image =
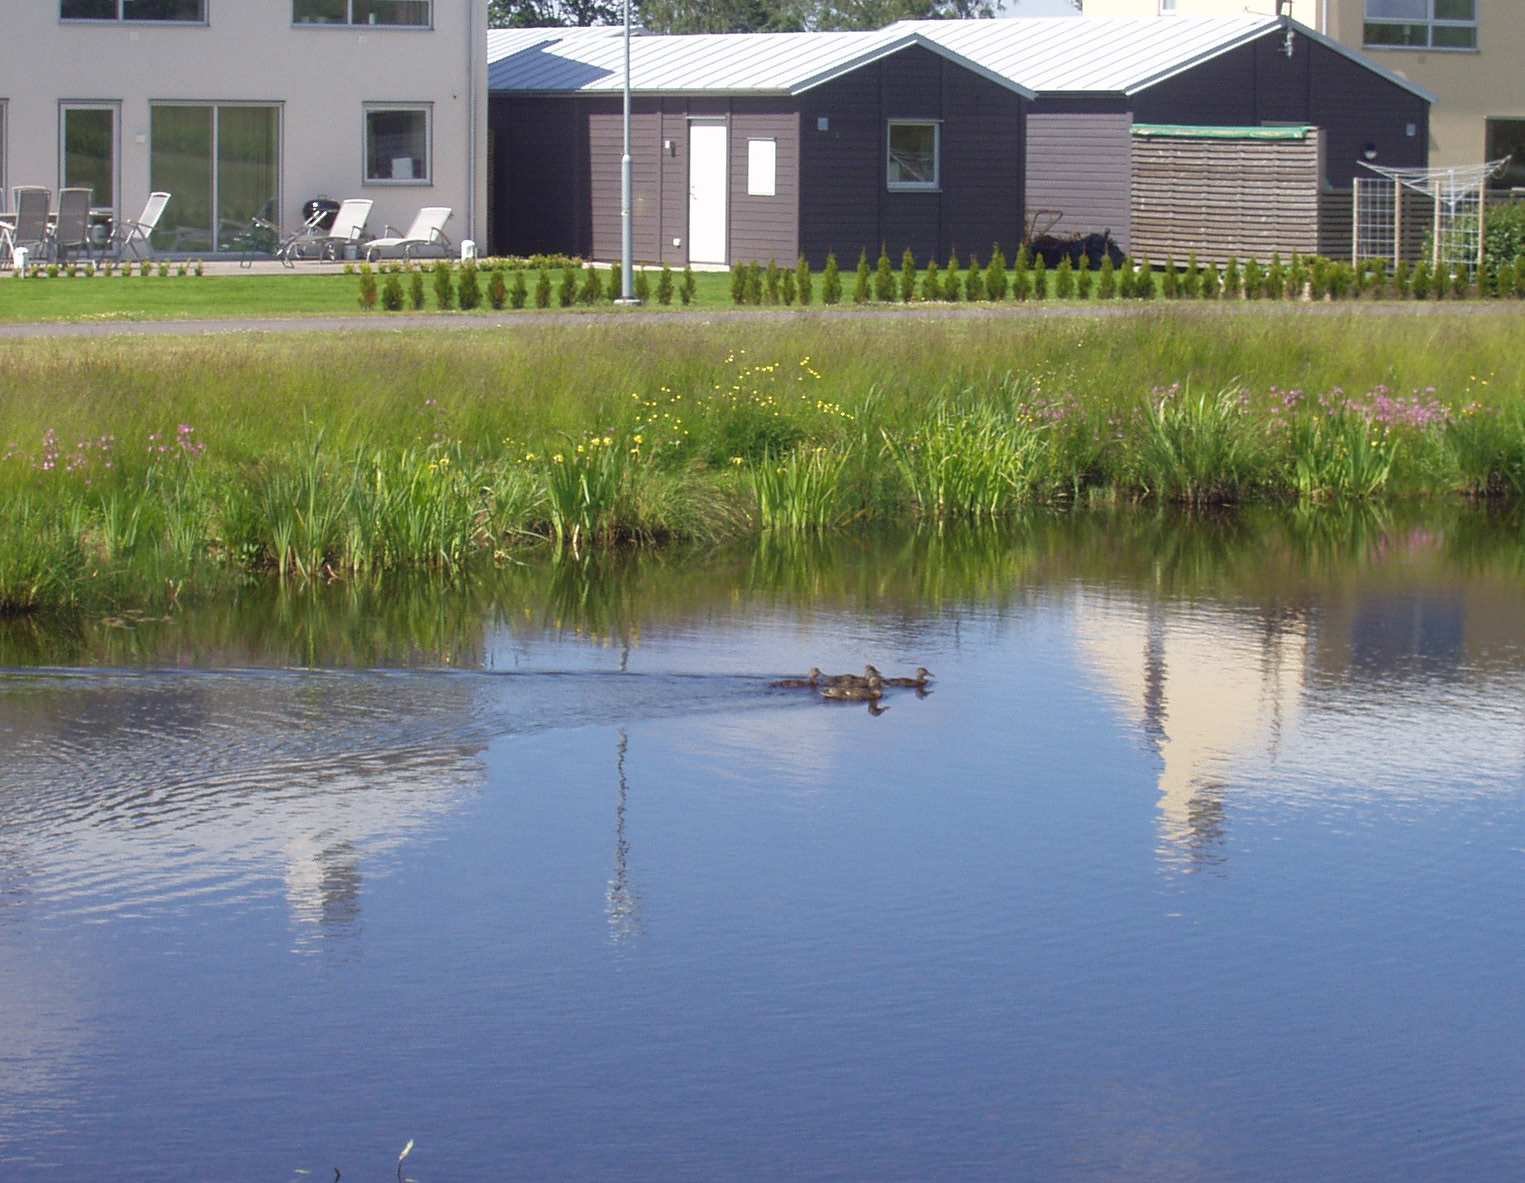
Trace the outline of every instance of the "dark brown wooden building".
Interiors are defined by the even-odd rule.
[[[709,265],[805,258],[818,268],[833,251],[844,268],[855,264],[860,250],[912,251],[918,260],[1016,250],[1023,232],[1024,144],[1028,91],[914,32],[632,38],[632,250],[637,262]],[[621,257],[621,163],[623,143],[623,39],[606,30],[518,30],[493,33],[490,100],[494,252],[518,254],[561,252],[610,262]]]

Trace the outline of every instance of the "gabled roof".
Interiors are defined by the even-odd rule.
[[[915,31],[994,72],[1018,80],[1038,93],[1119,93],[1130,96],[1270,33],[1291,33],[1322,45],[1430,102],[1434,96],[1368,57],[1288,18],[1247,15],[1226,17],[1062,18],[1023,18],[995,20],[902,21],[885,31]]]
[[[799,94],[912,46],[919,46],[1026,98],[1034,93],[1015,79],[993,71],[911,28],[893,28],[871,32],[829,32],[631,36],[631,86],[635,93]],[[522,93],[579,93],[618,92],[623,89],[625,48],[622,27],[583,29],[519,29],[489,31],[489,90]]]

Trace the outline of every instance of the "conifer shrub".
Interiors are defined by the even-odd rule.
[[[798,259],[795,269],[795,280],[798,292],[799,303],[803,306],[807,306],[811,304],[813,296],[813,279],[810,266],[806,257],[802,254]]]
[[[744,290],[746,303],[753,306],[761,306],[764,296],[764,279],[762,266],[754,260],[746,267],[745,285]]]
[[[856,271],[856,279],[853,294],[853,300],[855,304],[866,304],[871,299],[872,283],[872,271],[865,248],[860,251],[860,257]]]
[[[921,298],[925,301],[934,302],[943,300],[941,273],[935,258],[930,260],[921,281]]]
[[[1415,266],[1410,276],[1409,293],[1412,300],[1425,300],[1431,297],[1431,270],[1428,260],[1421,259]]]
[[[1024,301],[1029,299],[1032,290],[1031,275],[1031,252],[1025,241],[1019,248],[1010,272],[1010,288],[1012,298],[1017,301]]]
[[[1155,295],[1152,268],[1147,256],[1140,256],[1134,275],[1134,295],[1135,299],[1148,300],[1153,299]]]
[[[1055,297],[1061,299],[1071,299],[1075,294],[1075,272],[1069,255],[1064,255],[1055,270]]]
[[[1115,280],[1116,296],[1120,299],[1133,299],[1136,294],[1136,265],[1131,256],[1126,256],[1116,272]]]
[[[902,303],[909,303],[914,300],[916,293],[918,273],[917,268],[911,248],[907,246],[902,255],[899,279],[899,298]]]
[[[1411,270],[1407,260],[1400,258],[1394,270],[1392,284],[1395,298],[1400,300],[1408,298],[1410,284]]]
[[[1096,282],[1096,273],[1089,268],[1089,260],[1083,258],[1078,265],[1075,274],[1075,282],[1076,296],[1082,300],[1090,299]]]
[[[524,309],[528,296],[527,281],[525,275],[525,271],[521,268],[516,268],[513,273],[513,279],[509,289],[509,304],[515,309]]]
[[[577,302],[583,305],[591,306],[602,301],[604,294],[604,288],[601,269],[590,266],[582,272],[582,280],[577,293]]]
[[[833,252],[829,251],[822,281],[822,303],[828,305],[835,305],[840,303],[842,296],[842,286],[839,269]]]
[[[1278,252],[1273,252],[1271,263],[1265,274],[1264,283],[1264,294],[1267,299],[1274,300],[1283,300],[1285,293],[1287,272]]]
[[[956,302],[960,300],[963,289],[963,284],[960,272],[960,265],[956,253],[952,253],[943,272],[942,288],[943,300],[950,302]]]
[[[971,255],[969,266],[964,283],[964,298],[970,302],[982,302],[985,298],[985,291],[984,272],[978,262],[977,256]]]
[[[396,271],[388,271],[386,277],[381,286],[380,301],[382,307],[385,311],[392,312],[402,311],[405,304],[405,296],[400,277]]]
[[[1430,274],[1430,298],[1437,301],[1443,299],[1450,287],[1451,279],[1448,265],[1440,265],[1432,266]]]
[[[1176,266],[1173,255],[1167,255],[1167,260],[1162,277],[1162,297],[1172,300],[1177,299],[1181,296],[1181,276]]]
[[[1241,271],[1237,257],[1231,256],[1228,261],[1223,273],[1222,292],[1222,299],[1236,299],[1242,295],[1243,287]]]
[[[1208,264],[1201,271],[1199,281],[1199,296],[1205,300],[1212,300],[1220,298],[1221,290],[1221,276],[1215,264]]]
[[[730,272],[730,293],[734,304],[741,305],[746,302],[746,292],[748,265],[738,261],[732,265]]]
[[[451,310],[455,303],[455,289],[452,266],[448,259],[441,259],[435,263],[433,270],[433,288],[436,306],[439,311]]]
[[[1000,246],[997,242],[992,244],[990,259],[984,268],[983,285],[986,300],[1000,302],[1006,299],[1010,286],[1008,265]]]
[[[893,267],[886,248],[882,246],[875,271],[874,288],[875,298],[882,303],[889,303],[895,299],[896,285]]]
[[[644,303],[649,303],[651,298],[651,287],[649,271],[644,268],[635,270],[632,282],[632,286],[634,298]],[[615,289],[611,283],[611,297]]]
[[[671,306],[675,288],[673,273],[670,265],[664,262],[659,275],[657,287],[657,295],[658,303],[663,306]]]
[[[410,310],[418,311],[423,309],[425,305],[425,287],[422,270],[417,266],[410,264],[408,270],[409,277],[408,286],[408,303]]]
[[[1252,257],[1245,263],[1242,276],[1244,298],[1248,300],[1259,300],[1263,295],[1264,273],[1258,261]]]
[[[692,305],[696,296],[696,277],[691,267],[686,265],[684,269],[682,279],[678,289],[681,301],[684,306]]]
[[[775,306],[781,302],[781,272],[775,257],[771,256],[764,273],[764,286],[765,298],[768,305]]]
[[[1096,295],[1098,299],[1108,300],[1118,297],[1118,285],[1116,269],[1109,254],[1103,258],[1096,283]]]
[[[793,306],[797,296],[797,286],[795,274],[791,269],[782,271],[780,283],[781,297],[785,306]]]
[[[1467,299],[1471,285],[1470,277],[1465,267],[1458,267],[1451,277],[1451,295],[1456,299]]]
[[[482,302],[482,291],[477,264],[474,260],[468,259],[463,264],[459,281],[457,297],[460,308],[464,311],[470,311],[479,308]]]
[[[487,296],[489,303],[493,310],[498,311],[502,310],[508,302],[508,287],[504,277],[504,271],[501,266],[493,269],[487,282]]]
[[[374,309],[378,301],[378,290],[374,272],[369,263],[362,265],[360,272],[358,301],[361,308],[367,311]]]
[[[1196,254],[1192,253],[1189,257],[1187,265],[1181,276],[1179,287],[1180,294],[1183,299],[1194,299],[1199,298],[1202,279],[1201,271]]]
[[[559,306],[564,308],[571,307],[575,300],[578,288],[579,268],[569,262],[563,266],[557,294],[557,301]]]
[[[1046,263],[1042,255],[1037,255],[1034,259],[1031,273],[1032,277],[1032,290],[1033,298],[1039,300],[1046,299],[1048,294],[1048,284]]]

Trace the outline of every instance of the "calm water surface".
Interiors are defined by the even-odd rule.
[[[328,589],[145,617],[6,626],[0,640],[0,1163],[9,1179],[391,1180],[407,1140],[406,1177],[427,1180],[1498,1180],[1525,1177],[1525,552],[1519,520],[1450,512],[1426,517],[1038,518],[1000,536],[895,537],[677,559],[528,566],[474,589]],[[871,661],[887,672],[936,671],[934,692],[895,691],[882,714],[767,685],[813,665],[848,671]]]

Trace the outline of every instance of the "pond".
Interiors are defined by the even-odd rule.
[[[764,544],[716,553],[533,561],[467,585],[266,590],[169,614],[4,626],[0,649],[0,1165],[24,1178],[355,1180],[1416,1180],[1519,1177],[1525,1166],[1525,907],[1525,553],[1520,516],[1449,507],[1261,512],[1191,519],[1142,512],[1036,515],[999,532],[951,531]],[[931,692],[892,688],[875,709],[769,683],[816,666],[838,673],[871,662],[890,675],[932,669]]]

